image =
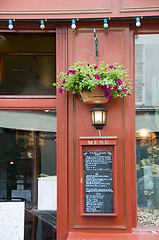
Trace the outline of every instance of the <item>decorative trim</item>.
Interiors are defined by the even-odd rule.
[[[159,7],[142,7],[144,8],[140,7],[142,8],[132,7],[127,8],[129,7],[125,8],[123,5],[125,4],[123,4],[123,0],[121,0],[121,7],[120,12],[137,12],[141,11],[139,12],[144,11],[159,11]]]
[[[76,193],[76,163],[75,158],[76,152],[75,148],[76,144],[76,116],[75,101],[75,97],[73,94],[73,146],[72,150],[73,154],[73,184],[74,182],[73,187],[73,225],[75,225],[76,221],[76,197],[75,199]],[[75,50],[74,52],[75,46],[75,31],[72,31],[72,50],[73,48],[72,55],[72,59],[74,63],[75,61]]]
[[[123,173],[126,171],[125,166],[126,162],[125,164],[125,112],[124,103],[124,99],[122,99],[121,105],[122,117],[121,115],[122,119],[122,144],[123,148],[122,146],[123,162]],[[123,197],[124,202],[123,207],[124,205],[124,224],[126,227],[126,218],[127,220],[126,215],[126,188],[125,190],[126,186],[126,182],[125,175],[126,174],[123,174],[123,182],[124,187],[123,189],[124,199]]]
[[[76,163],[75,158],[76,152],[75,147],[76,149],[76,117],[75,102],[75,98],[73,95],[73,149],[72,147],[73,155],[73,227],[76,223],[76,196],[75,198],[76,194]]]
[[[93,13],[106,13],[106,12],[110,13],[111,11],[108,9],[99,9],[93,10],[95,9],[92,9],[88,10],[64,10],[48,11],[0,11],[0,14],[14,14],[19,15],[23,14],[27,15],[34,14],[82,14],[86,13],[84,14]]]
[[[96,225],[88,225],[90,226],[86,225],[88,226],[84,225],[74,225],[73,227],[76,229],[82,229],[80,228],[85,229],[96,229],[94,228],[99,229],[123,229],[123,230],[128,228],[124,225],[110,225],[108,226],[104,225],[100,226]]]
[[[67,95],[66,93],[61,96],[60,97],[58,92],[57,97],[57,177],[57,189],[58,197],[57,220],[57,239],[66,239],[66,238],[68,231],[68,214],[69,216],[68,209],[68,168],[67,170],[68,164],[68,129],[68,125],[67,116],[68,112],[67,99]],[[67,60],[68,52],[68,36],[67,27],[58,27],[56,31],[56,48],[58,53],[57,64],[57,72],[63,71],[67,69],[67,64],[68,64]]]
[[[80,186],[80,204],[81,216],[94,217],[114,217],[118,216],[118,206],[117,201],[118,203],[117,196],[117,166],[116,159],[117,141],[117,137],[112,139],[111,137],[105,138],[104,137],[105,141],[104,142],[102,137],[97,137],[95,141],[94,139],[96,138],[87,138],[83,139],[79,138],[80,142],[80,177],[81,181]],[[84,169],[84,153],[86,152],[88,153],[93,151],[98,152],[111,152],[112,154],[112,173],[113,201],[113,212],[109,213],[102,213],[95,212],[89,213],[85,212],[85,196],[84,198],[85,192],[85,177],[84,177],[86,169]]]
[[[81,139],[117,139],[117,136],[99,136],[101,137],[97,136],[93,136],[89,137],[91,136],[85,136],[87,137],[83,136],[78,138]]]
[[[84,14],[101,13],[108,13],[112,12],[111,9],[111,0],[107,0],[108,2],[108,8],[102,9],[83,9],[85,10],[80,9],[76,10],[78,9],[72,10],[51,10],[53,11],[48,10],[38,11],[39,10],[31,11],[0,11],[0,15],[3,14],[14,14],[18,15],[25,14],[25,15],[30,14],[37,14],[35,15],[42,14],[59,14],[57,15],[62,14]]]
[[[105,29],[101,30],[96,29],[97,34],[98,33],[103,32],[124,32],[124,29],[111,29],[103,30]],[[90,30],[74,30],[75,33],[91,33],[92,32],[93,34],[94,30],[94,29]]]

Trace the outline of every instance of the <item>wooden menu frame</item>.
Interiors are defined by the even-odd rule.
[[[91,217],[98,216],[108,216],[110,217],[117,216],[117,197],[116,168],[116,145],[117,137],[80,137],[80,208],[81,216],[93,216]],[[112,204],[113,208],[113,212],[108,212],[104,213],[100,212],[95,212],[91,213],[85,211],[85,195],[86,197],[85,188],[84,165],[84,153],[88,153],[93,154],[97,152],[99,155],[103,153],[111,153],[112,167],[112,178],[113,184],[112,182],[113,194],[113,202]],[[103,172],[102,175],[104,176]]]

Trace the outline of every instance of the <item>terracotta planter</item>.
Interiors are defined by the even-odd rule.
[[[104,89],[95,89],[91,92],[83,91],[83,94],[81,91],[80,93],[82,97],[84,103],[91,104],[103,104],[108,102],[108,99],[105,98],[104,93]]]

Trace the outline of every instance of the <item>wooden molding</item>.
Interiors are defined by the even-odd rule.
[[[124,7],[124,0],[121,0],[121,7],[120,12],[139,12],[143,11],[141,12],[146,11],[159,11],[159,6],[154,7],[148,6],[150,7],[144,7],[143,5],[143,8],[141,3],[141,7],[135,7],[135,3],[134,2],[134,7]]]
[[[107,13],[111,12],[111,0],[107,0],[103,8],[92,8],[78,9],[78,7],[76,6],[77,8],[73,9],[69,10],[71,9],[49,10],[42,10],[44,9],[38,10],[32,10],[31,6],[30,5],[30,10],[1,10],[0,13],[2,15],[12,15],[10,14],[19,15],[31,15],[36,14],[34,15],[49,14],[61,15],[74,14],[78,14],[83,15],[81,14],[103,13]],[[54,9],[58,8],[58,4],[55,5],[57,6],[52,5],[52,9]],[[68,9],[69,7],[69,1],[68,3]],[[18,6],[17,7],[18,9]]]

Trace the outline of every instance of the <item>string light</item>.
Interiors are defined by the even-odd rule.
[[[42,30],[46,28],[45,27],[44,20],[40,20],[40,27]]]
[[[140,17],[136,17],[136,26],[139,27],[141,26]]]
[[[67,21],[72,21],[72,23],[71,28],[74,29],[76,28],[76,21],[80,20],[81,21],[102,21],[103,19],[104,23],[103,26],[104,28],[108,28],[108,21],[110,18],[95,18],[89,19],[91,18],[85,18],[87,19],[81,18],[83,19],[49,19],[45,20],[35,19],[16,19],[16,21],[40,21],[40,27],[41,29],[45,29],[45,21],[56,22],[62,21],[60,22]],[[141,26],[141,19],[153,19],[158,18],[159,20],[159,16],[145,16],[141,17],[116,17],[112,18],[111,19],[116,20],[124,20],[128,19],[133,20],[131,19],[136,19],[136,26],[139,27]],[[9,22],[8,27],[10,30],[14,28],[13,23],[14,19],[0,19],[0,22],[6,21]]]
[[[71,28],[74,29],[76,28],[76,20],[74,19],[72,19],[72,23]]]
[[[104,20],[104,25],[103,26],[104,28],[108,28],[108,23],[106,17]]]
[[[13,24],[11,19],[10,18],[8,27],[11,31],[13,28]]]

